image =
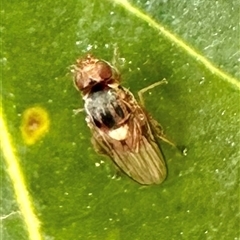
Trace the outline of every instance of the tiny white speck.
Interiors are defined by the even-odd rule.
[[[87,208],[88,209],[92,208],[88,205]]]
[[[92,48],[94,46],[89,44],[87,47],[87,51],[90,51]]]
[[[63,193],[66,195],[69,195],[69,193],[67,192]]]
[[[109,217],[109,221],[112,221],[114,219],[110,218]]]
[[[126,60],[125,58],[121,58],[119,59],[121,62],[121,64],[125,64]]]
[[[226,110],[222,111],[221,115],[223,116],[225,114]]]
[[[60,205],[59,208],[62,208],[64,206]]]
[[[182,152],[184,156],[187,156],[188,152],[188,150],[189,149],[185,148],[184,149]]]
[[[205,82],[205,78],[203,77],[202,77],[199,83],[200,83],[200,85],[204,83]]]
[[[95,166],[98,167],[100,166],[100,163],[95,163]]]
[[[88,193],[89,196],[92,196],[92,193]]]

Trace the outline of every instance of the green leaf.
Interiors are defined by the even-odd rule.
[[[3,21],[1,29],[2,55],[2,77],[1,146],[2,152],[1,171],[1,225],[3,239],[64,239],[239,239],[239,234],[239,121],[239,57],[239,3],[235,0],[230,2],[214,1],[132,1],[132,6],[126,1],[42,1],[38,3],[25,0],[20,2],[4,1],[1,13]],[[122,74],[122,84],[130,89],[136,96],[139,90],[164,78],[168,80],[168,85],[156,87],[144,95],[146,108],[163,127],[168,137],[178,144],[188,147],[188,155],[184,157],[174,148],[164,143],[161,144],[168,168],[168,177],[162,185],[146,187],[140,186],[124,175],[119,178],[112,178],[116,172],[109,158],[96,154],[91,144],[91,135],[84,120],[84,114],[74,114],[72,110],[83,107],[80,94],[74,89],[69,68],[74,63],[76,58],[84,56],[89,51],[100,58],[111,61],[115,47],[119,50],[120,60],[119,68]],[[34,130],[43,129],[33,136]],[[28,130],[27,135],[21,135]]]

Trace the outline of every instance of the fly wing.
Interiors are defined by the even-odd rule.
[[[94,142],[103,150],[106,155],[110,156],[116,165],[131,178],[141,184],[147,185],[154,184],[159,184],[165,180],[166,176],[166,168],[163,156],[159,147],[153,135],[146,116],[142,111],[141,113],[146,120],[143,126],[140,125],[137,119],[133,114],[132,118],[128,120],[129,132],[127,139],[120,141],[110,138],[106,132],[102,131],[95,126],[91,124],[90,128],[92,129]]]

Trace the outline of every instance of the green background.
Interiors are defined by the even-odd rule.
[[[235,240],[239,239],[239,122],[239,86],[209,71],[208,67],[192,57],[183,49],[142,20],[110,1],[18,1],[9,1],[3,0],[1,15],[2,21],[1,31],[2,53],[2,104],[9,131],[21,160],[20,164],[38,216],[42,224],[41,228],[43,239],[125,239],[230,239]],[[139,90],[164,78],[168,79],[168,84],[156,88],[145,94],[146,108],[163,127],[167,135],[178,144],[187,146],[188,154],[185,158],[174,148],[164,143],[161,144],[168,168],[168,179],[162,184],[157,186],[143,187],[123,175],[119,178],[113,179],[115,172],[110,160],[106,157],[96,154],[90,142],[91,135],[84,120],[84,114],[73,115],[73,110],[83,106],[80,94],[74,89],[69,69],[76,59],[90,51],[100,58],[111,61],[115,46],[119,48],[122,84],[127,87],[136,95]],[[239,1],[170,1],[132,1],[133,4],[161,23],[217,66],[221,71],[239,79]],[[3,240],[28,239],[24,219],[19,212],[5,162],[1,160],[1,216],[15,213],[2,220],[1,228]],[[48,134],[33,146],[27,146],[22,139],[20,129],[23,111],[35,105],[46,109],[50,117],[50,129]]]

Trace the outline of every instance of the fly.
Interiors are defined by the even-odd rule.
[[[131,92],[120,85],[120,76],[117,70],[107,62],[96,58],[89,53],[85,58],[77,60],[76,65],[74,65],[74,83],[76,87],[82,94],[84,102],[84,107],[86,114],[86,121],[92,133],[92,139],[95,147],[110,157],[117,166],[127,175],[138,183],[146,185],[162,183],[166,177],[167,173],[165,162],[161,151],[154,136],[158,135],[165,140],[160,129],[160,134],[155,131],[157,129],[153,123],[154,121],[137,102]],[[141,100],[144,89],[139,95]]]

